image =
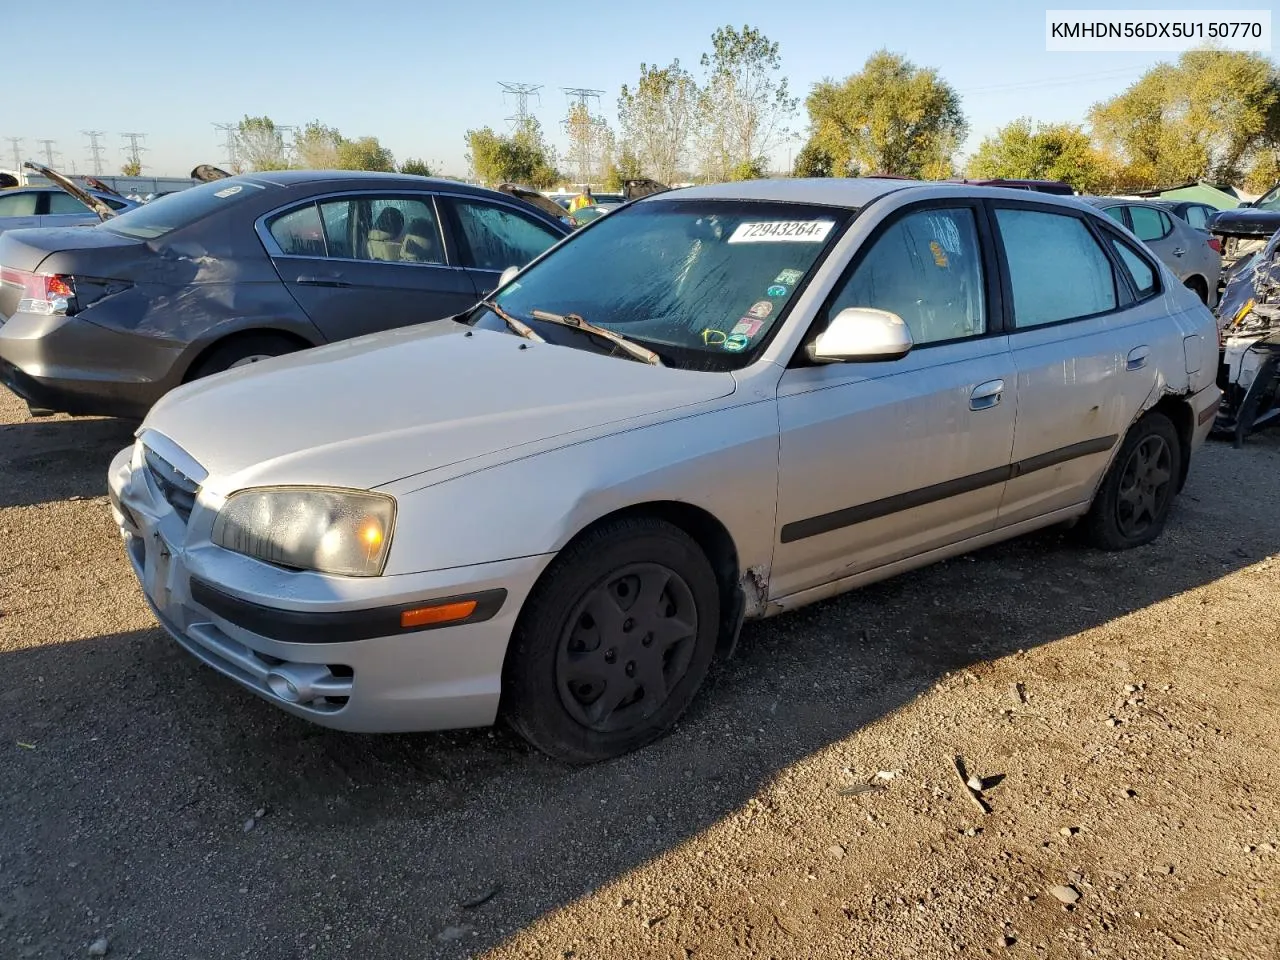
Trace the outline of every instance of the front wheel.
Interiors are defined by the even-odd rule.
[[[1121,550],[1136,547],[1154,541],[1163,530],[1179,485],[1181,466],[1181,441],[1171,421],[1162,414],[1153,412],[1147,414],[1131,428],[1099,489],[1085,522],[1084,529],[1089,539],[1095,546],[1108,550]]]
[[[549,568],[521,616],[504,669],[503,711],[508,722],[531,744],[554,758],[573,763],[591,763],[635,750],[664,734],[690,704],[706,675],[713,657],[720,618],[718,583],[709,562],[697,544],[679,528],[656,518],[637,518],[606,523],[570,546]]]

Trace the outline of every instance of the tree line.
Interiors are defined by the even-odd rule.
[[[1021,116],[982,140],[963,162],[958,154],[970,131],[959,93],[933,68],[920,66],[889,50],[875,51],[856,73],[815,83],[803,100],[808,132],[788,174],[811,177],[893,175],[935,180],[956,177],[1059,179],[1086,193],[1119,193],[1204,179],[1263,191],[1280,179],[1280,74],[1271,60],[1257,53],[1199,49],[1184,53],[1176,62],[1157,64],[1124,91],[1091,107],[1085,124],[1040,122]],[[582,103],[574,104],[564,125],[570,148],[559,157],[535,116],[525,115],[508,134],[486,127],[465,131],[466,160],[476,178],[490,184],[508,181],[543,188],[566,182],[589,182],[616,189],[628,178],[651,177],[662,182],[739,180],[766,176],[773,151],[789,139],[803,102],[790,90],[778,45],[754,27],[716,29],[693,71],[676,59],[665,65],[642,63],[636,82],[622,86],[617,102],[617,131]],[[236,133],[241,162],[256,170],[291,166],[432,173],[425,161],[407,160],[399,165],[375,137],[349,138],[315,120],[290,137],[267,117],[245,117]]]

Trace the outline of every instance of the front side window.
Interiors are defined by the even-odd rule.
[[[1119,223],[1124,224],[1124,220],[1123,207],[1117,206],[1107,208],[1103,211],[1108,217]]]
[[[1127,244],[1116,238],[1109,237],[1110,242],[1124,264],[1125,268],[1133,282],[1135,292],[1138,300],[1143,300],[1157,292],[1156,275],[1155,270],[1137,253]]]
[[[1129,210],[1134,234],[1140,239],[1147,242],[1161,239],[1171,231],[1172,224],[1167,215],[1160,211],[1147,207],[1131,206]]]
[[[10,194],[0,193],[0,217],[11,217],[34,216],[36,212],[36,206],[38,194],[34,192],[15,192]]]
[[[924,210],[908,214],[888,227],[874,242],[869,251],[861,257],[853,273],[835,295],[828,312],[827,322],[843,309],[854,307],[870,307],[893,312],[905,321],[916,345],[953,340],[986,333],[987,325],[981,250],[973,211],[968,208]]]
[[[577,316],[654,349],[668,365],[704,370],[726,370],[745,366],[786,316],[794,294],[822,259],[853,213],[850,209],[761,201],[655,199],[618,209],[567,241],[496,294],[499,306],[550,340],[569,346],[612,352],[612,348],[584,334],[536,318],[534,311]],[[472,317],[478,327],[506,331],[505,323],[485,308]]]
[[[328,200],[320,202],[320,214],[330,257],[383,262],[443,264],[446,260],[433,202],[429,197],[381,197],[353,197]]]
[[[1014,304],[1015,328],[1029,328],[1116,310],[1117,298],[1114,274],[1109,260],[1083,221],[1076,216],[1025,209],[998,208],[995,212],[1008,264]]]
[[[462,234],[462,258],[465,266],[492,271],[501,271],[511,266],[523,266],[554,245],[561,238],[558,234],[509,208],[478,201],[455,199],[454,204]]]

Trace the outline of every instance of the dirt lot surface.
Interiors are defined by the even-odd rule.
[[[181,958],[428,957],[648,958],[961,956],[1274,958],[1280,955],[1280,619],[1280,435],[1258,436],[1242,451],[1212,443],[1200,455],[1166,536],[1153,547],[1114,556],[1083,549],[1058,531],[1007,544],[746,629],[738,656],[722,666],[675,734],[637,755],[587,769],[567,769],[533,754],[505,730],[375,738],[332,733],[282,714],[194,661],[156,628],[128,568],[103,495],[107,460],[130,440],[130,425],[99,420],[28,420],[24,406],[0,389],[0,956]],[[954,770],[957,754],[983,783],[984,814]]]

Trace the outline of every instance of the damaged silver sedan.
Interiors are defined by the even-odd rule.
[[[539,749],[570,762],[596,761],[640,747],[670,728],[694,699],[715,656],[731,650],[743,619],[770,616],[1040,527],[1071,520],[1102,549],[1134,548],[1159,536],[1217,408],[1215,318],[1129,231],[1078,201],[968,185],[867,179],[758,181],[654,193],[581,228],[461,317],[269,360],[178,388],[160,401],[110,469],[110,496],[130,561],[159,620],[189,653],[280,708],[329,727],[366,733],[486,725],[502,717]]]
[[[1221,347],[1219,384],[1223,391],[1223,401],[1215,429],[1231,436],[1237,448],[1252,430],[1280,416],[1280,234],[1278,230],[1261,249],[1249,254],[1238,263],[1227,282],[1218,311]]]

